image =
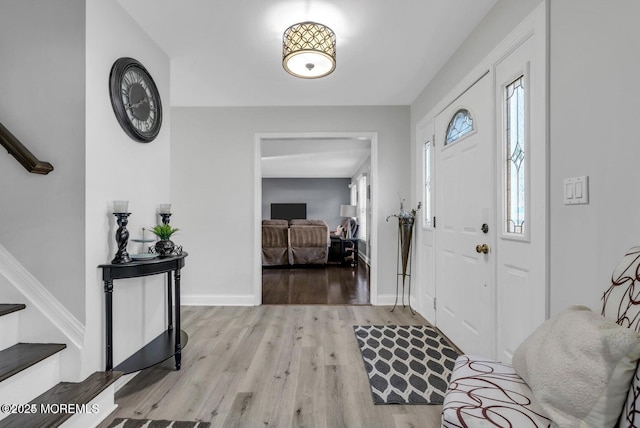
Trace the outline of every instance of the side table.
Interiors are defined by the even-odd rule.
[[[181,366],[181,351],[188,341],[188,335],[180,329],[180,288],[181,270],[184,266],[188,253],[184,252],[179,255],[119,264],[105,264],[97,266],[103,270],[103,277],[105,298],[106,360],[106,371],[117,370],[125,373],[130,373],[144,369],[160,363],[175,355],[175,366],[178,371]],[[167,273],[167,294],[168,326],[166,330],[138,351],[114,368],[113,361],[113,285],[114,279],[132,278],[160,274]],[[173,295],[175,295],[175,308],[173,302]]]

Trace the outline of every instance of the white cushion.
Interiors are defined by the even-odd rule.
[[[536,400],[555,423],[562,427],[613,427],[619,418],[640,353],[640,339],[634,330],[620,326],[583,306],[573,306],[548,320],[520,345],[514,354],[513,363],[516,371],[529,385]]]

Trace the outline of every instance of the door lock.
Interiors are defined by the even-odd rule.
[[[476,252],[479,253],[488,254],[489,250],[489,246],[486,244],[480,244],[476,246]]]
[[[489,228],[488,224],[484,223],[481,227],[481,231],[486,234],[488,233],[489,229]]]

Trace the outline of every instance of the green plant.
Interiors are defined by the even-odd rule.
[[[169,240],[171,236],[179,230],[178,228],[173,228],[168,224],[161,224],[149,229],[149,230],[162,240]]]

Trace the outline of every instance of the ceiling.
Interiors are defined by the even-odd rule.
[[[171,58],[171,106],[274,106],[325,105],[410,105],[428,83],[494,4],[496,0],[173,0],[117,0],[132,17]],[[282,66],[282,37],[284,30],[292,24],[307,20],[317,21],[333,29],[337,39],[337,67],[333,74],[323,78],[310,80],[296,78],[285,72]]]
[[[117,0],[131,16],[168,55],[171,61],[171,106],[267,106],[410,105],[497,0],[198,0]],[[350,138],[334,139],[290,139],[263,141],[262,177],[352,177],[370,154],[370,141]],[[300,79],[287,74],[282,67],[282,34],[291,25],[308,19],[329,26],[337,35],[337,68],[331,75],[320,79]]]
[[[308,138],[300,139],[293,138],[289,139],[263,139],[261,144],[262,156],[262,178],[348,178],[354,176],[358,170],[370,156],[371,142],[368,138]]]

